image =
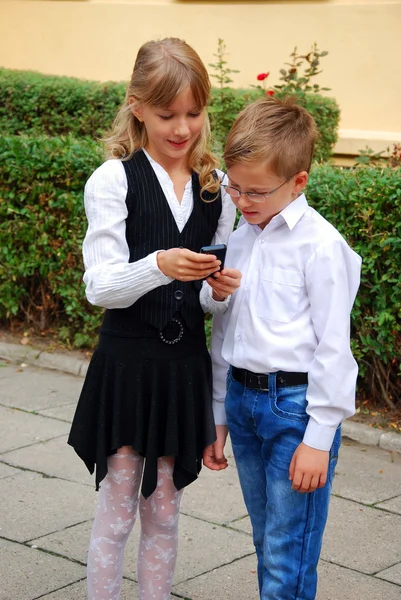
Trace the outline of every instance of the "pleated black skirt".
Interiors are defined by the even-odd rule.
[[[144,472],[141,491],[146,498],[152,494],[157,485],[157,461],[160,456],[175,457],[173,477],[175,488],[180,489],[194,481],[197,477],[201,468],[203,449],[216,440],[211,398],[212,385],[211,364],[202,324],[196,331],[190,331],[184,326],[184,335],[178,343],[170,345],[161,340],[157,330],[148,326],[144,337],[121,337],[101,333],[98,346],[92,357],[73,421],[68,441],[92,473],[96,470],[95,476],[96,490],[107,473],[107,457],[115,453],[121,446],[130,446],[145,458]]]

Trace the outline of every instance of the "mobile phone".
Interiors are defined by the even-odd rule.
[[[200,249],[200,253],[216,255],[217,259],[221,261],[221,264],[219,270],[222,270],[224,267],[225,258],[227,249],[227,246],[224,244],[219,244],[215,245],[205,246]],[[213,277],[213,273],[209,276]]]

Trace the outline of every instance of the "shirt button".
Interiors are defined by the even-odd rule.
[[[249,285],[246,285],[244,289],[246,290],[244,291],[249,291],[250,287]]]
[[[239,334],[235,336],[236,338],[236,340],[241,340],[241,334],[240,336]]]
[[[176,290],[174,293],[174,298],[178,301],[182,300],[184,296],[184,294],[182,290]]]
[[[261,239],[259,243],[262,244],[264,243],[264,239]]]

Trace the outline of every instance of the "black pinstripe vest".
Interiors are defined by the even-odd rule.
[[[221,195],[213,202],[207,203],[201,199],[198,175],[194,173],[192,177],[193,196],[194,200],[193,209],[189,219],[181,233],[177,227],[175,220],[156,175],[146,156],[142,151],[137,151],[130,160],[123,162],[127,178],[128,188],[126,200],[128,215],[126,221],[126,237],[130,253],[129,262],[134,262],[157,250],[182,247],[198,252],[202,246],[211,244],[222,209]],[[129,307],[124,309],[110,309],[106,311],[101,331],[126,336],[135,335],[135,324],[148,323],[160,329],[164,328],[174,315],[178,312],[189,328],[194,328],[204,316],[199,300],[200,282],[181,282],[175,279],[173,282],[150,291]]]

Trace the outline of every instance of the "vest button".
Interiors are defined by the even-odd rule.
[[[174,293],[174,298],[178,301],[182,300],[184,296],[184,294],[182,290],[176,290]]]

